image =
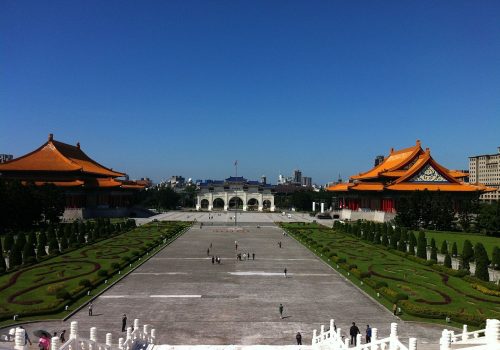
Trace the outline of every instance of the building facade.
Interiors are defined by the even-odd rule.
[[[54,140],[53,135],[50,134],[47,142],[34,151],[5,163],[0,164],[0,179],[21,181],[23,184],[32,183],[38,186],[49,184],[53,185],[64,190],[65,202],[65,210],[63,218],[69,220],[100,216],[115,217],[128,216],[132,198],[135,192],[145,187],[133,181],[127,181],[125,173],[115,171],[100,164],[86,155],[81,149],[79,142],[75,146]]]
[[[469,157],[469,183],[476,184],[480,183],[496,189],[495,191],[484,193],[479,197],[481,201],[489,202],[498,201],[500,198],[500,147],[497,147],[497,154],[490,154],[474,156]]]
[[[275,211],[274,196],[274,186],[257,181],[250,181],[242,177],[230,177],[224,180],[206,180],[200,183],[198,187],[196,210],[206,210],[211,211],[216,210],[225,211],[232,210],[255,211]]]
[[[348,209],[358,211],[368,211],[372,210],[393,213],[397,212],[398,203],[401,198],[410,196],[412,192],[421,191],[448,193],[453,201],[475,197],[494,190],[479,183],[473,184],[464,183],[463,179],[469,175],[461,171],[449,170],[438,163],[432,158],[429,148],[423,150],[418,139],[416,145],[411,147],[399,150],[391,149],[389,156],[369,171],[351,176],[348,183],[340,183],[326,188],[334,194],[334,206],[338,209]]]

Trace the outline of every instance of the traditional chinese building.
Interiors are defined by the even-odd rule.
[[[390,154],[369,171],[351,176],[349,183],[339,183],[326,189],[334,193],[337,208],[341,209],[362,210],[372,210],[396,213],[399,199],[410,194],[415,191],[429,191],[434,192],[438,191],[450,194],[452,199],[478,197],[481,193],[492,190],[480,184],[471,185],[462,181],[468,174],[460,171],[450,170],[437,163],[432,157],[429,148],[422,150],[420,141],[418,139],[415,146],[399,150],[390,149]]]
[[[272,185],[257,181],[250,181],[242,177],[230,177],[224,180],[207,180],[199,184],[196,209],[199,210],[225,210],[223,211],[239,209],[245,211],[275,211],[274,198],[274,188]]]
[[[86,155],[81,149],[79,142],[75,146],[54,140],[51,133],[47,142],[32,152],[7,162],[0,165],[0,179],[15,179],[26,183],[30,182],[36,185],[52,184],[60,188],[64,189],[66,205],[64,216],[67,219],[83,218],[97,216],[128,216],[128,209],[134,192],[144,188],[144,186],[121,178],[126,178],[126,173],[115,171],[98,163]]]

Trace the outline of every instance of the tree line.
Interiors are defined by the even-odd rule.
[[[95,221],[76,221],[72,223],[62,224],[50,224],[45,228],[33,229],[28,232],[9,233],[4,236],[3,243],[0,236],[0,273],[12,270],[20,266],[30,265],[43,260],[51,256],[56,256],[69,250],[78,248],[112,236],[123,232],[135,227],[135,220],[130,220],[112,224],[109,219],[99,219]],[[8,259],[8,269],[4,258],[4,254]]]
[[[438,230],[449,230],[454,231],[459,230],[467,232],[479,232],[490,235],[496,235],[500,234],[500,201],[492,204],[479,202],[477,194],[457,200],[452,201],[451,197],[448,193],[424,191],[415,191],[408,196],[399,199],[395,221],[398,226],[407,227],[411,229],[418,229],[420,228]]]
[[[333,227],[341,232],[354,235],[366,241],[376,244],[380,244],[391,249],[397,250],[412,256],[425,260],[429,260],[437,263],[438,248],[433,237],[429,245],[424,231],[418,231],[418,236],[413,231],[397,226],[394,229],[392,225],[386,223],[362,222],[357,222],[352,224],[336,222]],[[456,242],[452,244],[450,252],[449,249],[449,242],[443,241],[439,252],[444,255],[444,266],[451,269],[452,267],[452,257],[459,257],[459,270],[463,270],[469,272],[471,262],[475,262],[475,277],[485,281],[489,281],[488,265],[495,269],[500,269],[500,248],[495,247],[490,261],[486,250],[481,242],[477,242],[474,247],[469,240],[465,240],[462,252],[459,254]],[[428,247],[431,252],[428,257]]]

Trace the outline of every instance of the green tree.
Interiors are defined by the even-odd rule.
[[[474,249],[475,271],[475,277],[476,277],[484,281],[489,281],[489,274],[488,269],[489,261],[487,253],[482,243],[479,242],[475,244]]]
[[[458,255],[458,249],[457,244],[455,241],[452,246],[452,255],[453,257],[457,257]]]
[[[382,245],[386,246],[386,248],[389,244],[388,235],[385,233],[383,233],[382,236]]]
[[[425,235],[425,232],[421,231],[420,230],[417,242],[417,257],[424,259],[427,259],[427,251],[426,249],[427,243]]]
[[[47,245],[43,244],[43,241],[39,239],[37,247],[37,258],[39,259],[47,255],[46,250],[46,246]]]
[[[21,252],[26,243],[26,238],[25,234],[20,232],[20,233],[17,234],[16,241],[16,246],[18,246],[18,247]]]
[[[61,251],[66,251],[64,250],[68,249],[68,238],[67,240],[66,236],[63,236],[60,241],[60,245]]]
[[[440,253],[443,254],[448,254],[448,245],[446,240],[443,240],[441,247]]]
[[[448,268],[452,268],[452,260],[449,254],[447,252],[444,259],[444,266]]]
[[[410,231],[409,236],[409,254],[411,255],[415,255],[415,246],[417,245],[417,241],[415,235],[413,231]]]
[[[438,258],[437,260],[437,250],[436,246],[432,246],[431,249],[430,260],[432,260],[436,262],[437,262]]]
[[[461,261],[462,269],[470,270],[470,263],[474,256],[473,246],[469,240],[465,240],[461,257]]]
[[[23,263],[26,264],[32,263],[36,261],[36,256],[33,244],[28,241],[27,241],[24,246],[23,251]]]
[[[495,246],[493,250],[492,259],[492,267],[496,270],[500,269],[500,248],[497,246]]]
[[[500,232],[500,201],[496,201],[496,203],[489,204],[487,203],[481,204],[479,208],[479,213],[477,219],[477,224],[479,229],[483,232],[488,234],[492,234]]]
[[[60,254],[59,248],[59,244],[55,236],[53,236],[53,239],[49,241],[49,255],[56,255]]]
[[[12,269],[22,264],[22,254],[21,250],[17,244],[13,244],[10,250],[9,259],[9,268]]]
[[[4,243],[5,251],[11,250],[10,249],[14,243],[14,238],[12,234],[7,234],[5,237]]]
[[[3,249],[1,237],[0,238],[0,274],[6,271],[7,267],[6,266],[5,260],[3,254],[4,250]]]
[[[404,252],[406,252],[407,248],[406,240],[405,242],[403,239],[400,239],[399,243],[398,241],[398,250]]]

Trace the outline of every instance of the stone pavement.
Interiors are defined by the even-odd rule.
[[[281,230],[272,224],[276,214],[251,214],[242,216],[242,226],[238,228],[220,225],[204,225],[201,229],[196,225],[174,242],[94,301],[94,316],[89,317],[85,307],[66,322],[49,322],[26,325],[27,330],[42,328],[52,331],[69,330],[69,322],[77,320],[84,335],[92,325],[98,327],[98,340],[104,340],[106,332],[111,332],[115,341],[121,336],[121,315],[126,312],[130,326],[134,318],[139,318],[142,324],[151,324],[157,331],[158,343],[174,345],[291,345],[295,344],[295,335],[299,330],[303,337],[303,344],[310,345],[313,330],[328,324],[330,318],[334,318],[338,327],[347,331],[352,321],[357,322],[362,333],[367,324],[379,329],[379,338],[389,335],[390,322],[398,322],[402,341],[406,343],[409,336],[418,338],[421,349],[438,349],[438,340],[443,327],[415,324],[401,321],[324,263],[291,237],[284,237]],[[235,240],[241,253],[256,253],[255,260],[236,261]],[[213,264],[206,253],[212,243],[211,253],[222,258],[222,264]],[[214,222],[226,223],[227,217],[215,216]],[[281,302],[284,307],[284,319],[280,318],[278,307]],[[284,268],[288,269],[288,278],[284,278]],[[194,213],[184,213],[184,219],[191,220],[187,216]],[[260,224],[251,224],[251,218]],[[196,220],[209,219],[202,216]],[[280,240],[283,248],[277,247]],[[175,219],[169,215],[166,220]]]

